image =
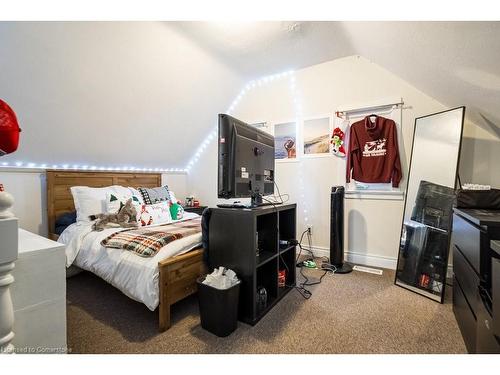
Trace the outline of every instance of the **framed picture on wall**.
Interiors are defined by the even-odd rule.
[[[329,156],[330,154],[331,117],[327,116],[319,117],[305,119],[303,122],[303,150],[304,156]]]
[[[283,123],[278,123],[274,125],[275,149],[275,160],[285,160],[296,159],[297,151],[297,131],[296,122],[285,122]]]

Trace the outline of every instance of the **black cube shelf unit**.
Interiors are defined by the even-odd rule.
[[[296,245],[280,247],[279,240],[287,240],[296,239],[296,204],[268,206],[249,209],[233,208],[212,208],[209,229],[209,261],[211,268],[222,266],[234,270],[242,281],[240,288],[239,313],[239,320],[252,325],[256,324],[278,301],[296,285]],[[267,294],[267,305],[259,303],[257,297],[258,289],[265,287]],[[286,270],[286,281],[283,287],[278,286],[278,270]]]

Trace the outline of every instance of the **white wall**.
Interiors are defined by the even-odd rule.
[[[500,124],[493,124],[483,117],[483,122],[478,124],[466,121],[464,129],[461,154],[460,163],[460,174],[462,183],[470,182],[489,185],[493,187],[500,188],[500,169],[499,165],[500,155]]]
[[[47,222],[46,177],[43,171],[18,170],[14,171],[10,171],[0,168],[0,183],[4,185],[6,191],[12,194],[15,200],[14,206],[12,210],[19,220],[19,226],[24,229],[43,236],[47,236],[48,231]],[[187,193],[187,176],[184,174],[172,174],[162,174],[162,183],[168,185],[171,190],[175,192],[177,199],[183,199]]]
[[[170,190],[174,193],[177,199],[184,201],[188,195],[187,180],[187,174],[179,174],[169,173],[167,174],[162,174],[162,185],[168,185]]]
[[[13,195],[15,202],[12,211],[19,220],[20,227],[31,232],[46,236],[48,232],[46,196],[46,183],[45,174],[41,172],[22,171],[10,172],[0,169],[0,183],[3,184],[6,191]]]
[[[214,113],[224,111],[240,89],[242,80],[234,71],[167,22],[0,22],[0,97],[11,105],[18,117],[22,130],[20,147],[16,153],[2,158],[1,162],[15,163],[16,161],[53,164],[173,168],[184,168],[201,140],[199,129],[217,122]]]
[[[199,129],[216,123],[216,113],[225,110],[241,87],[242,78],[230,68],[166,22],[0,22],[0,44],[6,53],[0,53],[0,97],[11,105],[16,113],[22,129],[20,147],[16,153],[2,157],[0,163],[27,162],[57,164],[152,168],[184,168],[202,139]],[[45,235],[47,231],[45,178],[42,172],[14,171],[0,168],[0,180],[16,199],[14,210],[18,217],[22,228]],[[186,198],[187,190],[186,175],[169,175],[164,178],[180,199]]]
[[[297,87],[301,95],[304,118],[332,113],[337,109],[367,105],[388,99],[403,98],[405,105],[402,115],[402,129],[400,149],[405,177],[410,157],[414,123],[414,118],[446,109],[443,105],[389,72],[361,57],[353,56],[313,66],[296,72]],[[345,160],[334,156],[325,158],[302,159],[296,162],[276,162],[276,179],[282,193],[290,193],[290,201],[298,203],[298,233],[305,229],[305,217],[313,226],[313,244],[318,252],[325,255],[329,245],[329,195],[331,186],[345,184]],[[403,200],[346,199],[346,247],[350,261],[377,266],[395,268],[404,202]],[[253,89],[243,98],[233,115],[247,122],[265,121],[273,123],[294,119],[294,106],[290,92],[288,80],[281,80]],[[188,177],[188,189],[206,204],[216,204],[217,148],[213,142]],[[465,149],[461,159],[470,160],[471,156]],[[465,168],[467,173],[471,173],[471,165]],[[303,191],[305,199],[300,199]]]

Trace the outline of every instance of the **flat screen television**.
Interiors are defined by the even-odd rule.
[[[218,121],[218,197],[226,199],[235,198],[251,198],[251,207],[264,206],[262,196],[274,194],[274,137],[267,133],[226,114],[219,114]]]

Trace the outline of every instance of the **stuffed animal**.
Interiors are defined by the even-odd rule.
[[[89,216],[91,220],[96,220],[92,227],[96,231],[101,231],[106,228],[114,227],[133,228],[138,227],[137,216],[137,211],[132,202],[131,197],[119,210],[116,214],[101,214]]]

